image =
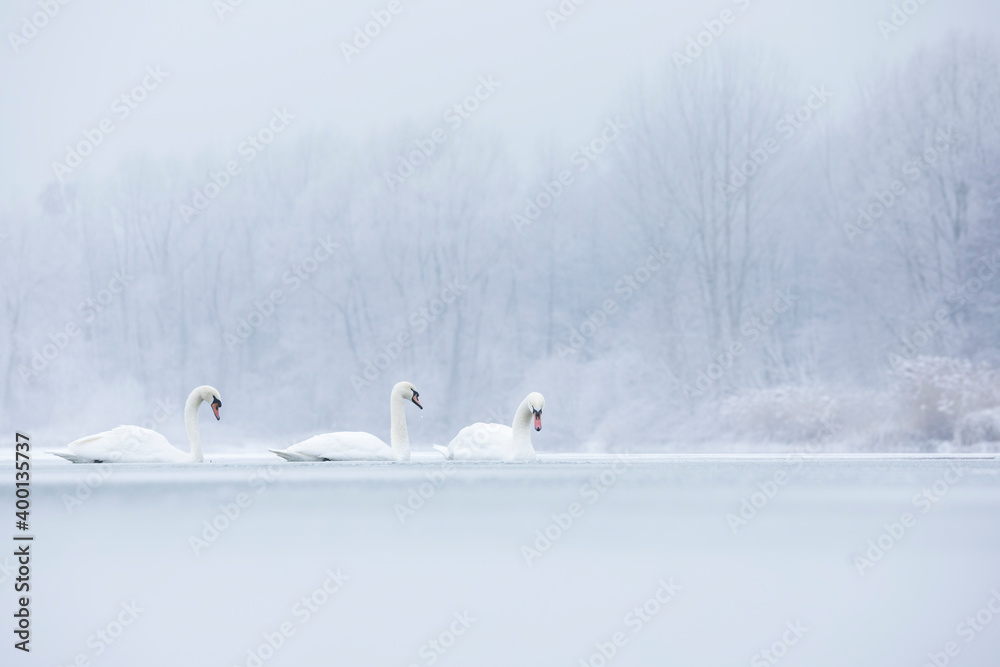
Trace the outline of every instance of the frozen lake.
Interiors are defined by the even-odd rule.
[[[33,653],[16,664],[59,665],[461,665],[928,665],[995,666],[1000,652],[1000,460],[988,457],[852,456],[709,456],[549,457],[533,464],[445,464],[428,454],[409,464],[287,464],[271,458],[215,457],[205,466],[74,466],[38,455],[33,463]],[[2,607],[10,624],[13,600],[9,555],[4,562]],[[6,480],[14,477],[9,457],[0,463]]]

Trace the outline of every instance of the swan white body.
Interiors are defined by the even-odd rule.
[[[286,460],[295,462],[336,461],[365,461],[370,460],[403,461],[409,460],[410,452],[405,417],[405,403],[410,401],[422,409],[415,386],[408,382],[399,382],[393,388],[390,395],[390,446],[374,435],[364,432],[337,432],[319,435],[293,445],[283,450],[269,449],[274,453]]]
[[[480,422],[463,428],[449,444],[447,448],[435,445],[448,459],[459,460],[534,460],[536,456],[531,440],[530,430],[533,415],[535,430],[541,430],[541,415],[545,397],[534,391],[524,399],[517,409],[511,426]]]
[[[67,451],[49,452],[75,463],[158,463],[203,462],[203,455],[198,424],[198,411],[202,402],[211,402],[216,418],[220,418],[218,410],[221,406],[220,393],[212,387],[206,385],[193,389],[185,404],[185,423],[191,451],[185,452],[171,445],[163,435],[153,430],[137,426],[123,425],[102,433],[84,437],[70,443]]]

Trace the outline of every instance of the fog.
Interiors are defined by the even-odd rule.
[[[417,385],[426,410],[408,414],[415,449],[430,449],[473,421],[505,421],[529,390],[546,394],[546,429],[533,437],[538,451],[783,450],[811,442],[831,451],[980,451],[1000,441],[1000,279],[1000,6],[993,2],[892,3],[588,2],[563,16],[557,3],[522,0],[490,8],[458,2],[349,3],[189,1],[154,7],[119,2],[50,4],[16,0],[0,10],[8,45],[2,51],[0,238],[3,305],[0,311],[0,419],[51,446],[122,423],[151,425],[183,443],[181,406],[191,387],[208,383],[224,394],[224,420],[203,428],[206,451],[255,449],[330,430],[363,430],[388,436],[388,388],[404,378]]]

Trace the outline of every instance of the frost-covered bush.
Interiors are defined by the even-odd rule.
[[[902,427],[916,430],[931,439],[947,440],[956,438],[960,425],[968,414],[1000,406],[1000,372],[986,364],[974,364],[969,360],[944,357],[921,356],[901,363],[893,372],[893,392],[897,400],[898,412]]]
[[[784,442],[792,442],[823,439],[835,434],[837,428],[835,422],[839,408],[838,400],[824,387],[813,385],[799,386],[783,386],[774,388],[744,391],[723,401],[721,412],[726,425],[737,436]]]
[[[787,385],[772,388],[744,390],[722,401],[717,407],[719,437],[738,441],[797,444],[821,442],[823,451],[940,451],[951,447],[950,442],[967,446],[979,443],[1000,441],[1000,371],[992,366],[963,359],[927,356],[901,362],[892,373],[888,392],[817,384]]]
[[[976,411],[963,416],[959,423],[959,443],[963,445],[972,445],[987,442],[995,442],[1000,441],[1000,408],[989,409]]]

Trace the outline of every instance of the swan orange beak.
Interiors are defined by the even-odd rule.
[[[423,409],[423,407],[419,401],[418,399],[418,395],[414,394],[411,400],[418,408]]]
[[[212,409],[217,420],[221,419],[219,410],[221,407],[221,401],[216,398],[211,405]]]
[[[534,414],[534,426],[536,431],[541,431],[541,417],[540,413],[536,412]]]

